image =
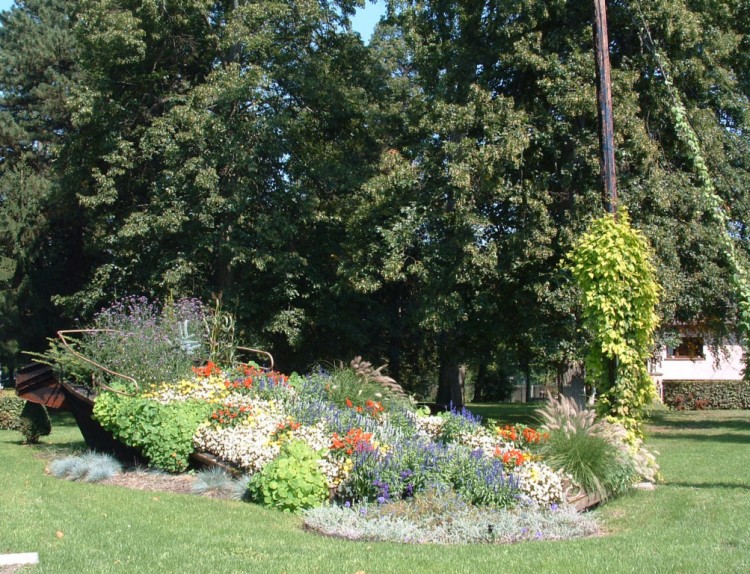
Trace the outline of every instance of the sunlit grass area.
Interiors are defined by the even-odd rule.
[[[20,433],[0,431],[0,512],[3,527],[0,536],[0,553],[39,552],[40,564],[28,571],[36,573],[110,572],[127,573],[177,572],[181,573],[308,572],[345,573],[442,572],[585,573],[596,572],[691,572],[734,573],[750,571],[750,435],[750,411],[740,411],[656,412],[651,417],[649,445],[659,451],[665,483],[652,492],[634,492],[596,511],[607,533],[603,537],[565,542],[538,542],[507,546],[414,546],[384,543],[353,542],[323,537],[301,530],[301,518],[244,503],[179,494],[144,492],[106,485],[70,482],[45,475],[44,469],[51,458],[85,447],[70,415],[53,415],[53,433],[36,446],[22,446]],[[473,410],[504,422],[530,422],[528,405],[481,405]]]

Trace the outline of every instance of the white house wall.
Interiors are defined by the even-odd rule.
[[[738,345],[730,345],[728,349],[728,356],[722,356],[717,366],[714,356],[708,347],[704,347],[705,359],[667,358],[666,351],[663,352],[660,363],[652,367],[652,372],[655,377],[661,380],[741,380],[743,367],[742,359],[743,355],[742,347]]]

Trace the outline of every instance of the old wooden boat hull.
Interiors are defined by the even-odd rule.
[[[25,366],[16,373],[15,382],[16,394],[27,401],[43,405],[49,408],[58,409],[68,409],[69,405],[66,400],[66,396],[52,368],[48,365],[34,363]]]
[[[49,408],[71,411],[88,448],[100,452],[111,454],[124,463],[131,465],[148,465],[148,459],[140,450],[126,445],[114,437],[112,433],[102,427],[93,417],[96,394],[92,389],[66,381],[58,379],[51,366],[39,364],[31,364],[18,371],[16,378],[16,394],[22,399],[43,405]],[[234,468],[230,467],[208,453],[193,452],[190,456],[192,467],[206,467],[219,466],[230,472],[237,472]]]

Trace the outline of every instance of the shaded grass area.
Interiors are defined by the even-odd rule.
[[[467,405],[467,408],[473,413],[481,416],[483,420],[491,419],[497,421],[502,425],[525,424],[533,426],[538,424],[534,413],[539,408],[544,406],[544,402],[530,403],[477,403]]]
[[[69,416],[54,415],[53,433],[36,447],[22,446],[20,434],[0,431],[0,514],[4,523],[0,537],[0,552],[39,552],[40,564],[29,572],[42,573],[100,572],[116,573],[245,573],[391,573],[398,572],[488,573],[691,572],[733,573],[750,571],[750,475],[750,453],[743,442],[722,440],[726,435],[750,438],[750,411],[655,413],[649,444],[658,450],[666,483],[653,492],[636,492],[610,503],[597,513],[609,533],[603,537],[578,541],[529,543],[512,546],[412,546],[384,543],[350,542],[317,536],[300,530],[301,519],[245,503],[174,494],[134,491],[112,486],[72,483],[43,474],[50,457],[82,446],[80,435]],[[487,416],[511,423],[528,414],[514,405],[487,406]]]

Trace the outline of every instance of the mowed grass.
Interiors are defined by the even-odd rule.
[[[653,415],[649,445],[659,450],[665,483],[652,492],[635,492],[596,511],[607,532],[603,537],[567,542],[538,542],[509,546],[415,546],[347,541],[321,537],[301,530],[299,517],[286,515],[246,503],[207,499],[195,496],[135,491],[112,486],[73,483],[47,476],[43,469],[53,455],[84,446],[70,416],[55,415],[53,433],[39,446],[22,446],[20,434],[0,430],[0,553],[39,552],[40,564],[28,570],[33,573],[309,573],[386,573],[411,572],[472,573],[623,573],[750,573],[750,411],[705,411],[701,412],[659,412]],[[508,422],[519,422],[520,409],[514,405],[486,407],[499,420],[507,410]]]

